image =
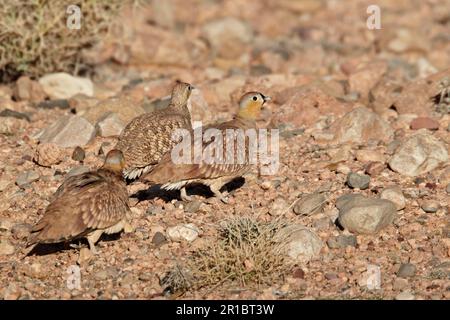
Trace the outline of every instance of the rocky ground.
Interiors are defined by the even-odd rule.
[[[0,299],[165,299],[169,298],[272,299],[450,299],[450,160],[450,5],[448,1],[326,1],[314,0],[252,1],[155,1],[151,7],[125,11],[119,28],[99,46],[84,53],[96,67],[87,77],[75,78],[66,74],[49,74],[37,79],[23,77],[12,83],[0,85]],[[197,86],[190,100],[194,120],[210,121],[230,118],[237,107],[237,100],[244,91],[257,90],[272,97],[259,123],[261,127],[280,128],[280,170],[273,176],[254,175],[232,191],[228,205],[200,193],[192,203],[182,203],[174,194],[163,197],[153,191],[138,193],[148,187],[141,183],[129,184],[134,232],[100,240],[100,255],[92,256],[82,241],[81,250],[62,245],[51,246],[43,253],[22,258],[23,245],[31,227],[40,218],[50,198],[65,177],[102,165],[104,154],[113,147],[123,126],[137,115],[166,106],[171,86],[177,78]],[[224,219],[248,217],[255,223],[285,222],[291,236],[283,239],[289,249],[264,255],[272,258],[277,267],[258,269],[261,252],[253,249],[241,264],[232,262],[248,279],[219,274],[205,286],[188,288],[183,294],[166,295],[160,280],[174,267],[189,264],[199,250],[208,250],[221,241],[219,231]],[[382,30],[366,29],[367,6],[376,2],[381,8]],[[80,266],[82,284],[77,290],[67,286],[71,266]],[[222,262],[212,260],[209,269]],[[377,271],[381,278],[380,286],[376,285]]]

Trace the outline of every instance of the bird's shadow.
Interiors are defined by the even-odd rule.
[[[147,200],[152,200],[156,198],[159,198],[166,202],[169,202],[173,200],[181,200],[180,195],[180,191],[176,190],[167,190],[161,189],[161,184],[156,184],[158,185],[153,185],[149,188],[144,190],[140,190],[130,196],[133,198],[137,198],[139,202]],[[201,196],[205,198],[209,198],[214,196],[209,187],[199,183],[200,184],[193,184],[186,188],[187,195],[196,195]],[[229,193],[239,188],[245,184],[245,178],[240,177],[231,181],[222,187],[220,191],[226,191]]]
[[[34,246],[25,256],[43,256],[60,252],[75,250],[84,247],[90,248],[88,242],[85,238],[81,238],[70,241],[54,243],[39,243]],[[98,246],[102,242],[107,242],[119,240],[123,231],[118,233],[112,234],[102,234],[102,235],[97,243]],[[72,247],[73,244],[77,245],[80,248]]]

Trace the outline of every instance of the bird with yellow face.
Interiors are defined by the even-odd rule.
[[[206,159],[204,153],[201,160],[194,160],[189,163],[175,163],[170,152],[161,159],[159,164],[154,167],[152,171],[143,176],[142,180],[148,182],[162,185],[161,188],[167,190],[177,190],[181,189],[181,198],[186,201],[191,200],[191,197],[187,196],[185,188],[187,185],[200,183],[209,186],[214,195],[226,203],[227,199],[220,191],[224,185],[233,180],[246,174],[251,168],[251,164],[247,156],[242,163],[212,163]],[[248,92],[241,97],[237,114],[232,120],[222,123],[217,123],[211,124],[201,129],[206,132],[210,129],[218,130],[225,139],[222,144],[223,154],[227,157],[227,153],[234,153],[229,155],[229,157],[235,157],[238,152],[234,137],[227,136],[227,130],[239,130],[256,129],[256,121],[260,115],[263,105],[271,99],[259,92]],[[212,143],[201,138],[196,142],[194,137],[192,141],[191,149],[194,149],[196,143],[201,143],[204,151]],[[249,148],[249,141],[246,139],[245,144],[247,151]],[[227,144],[234,147],[227,148]]]

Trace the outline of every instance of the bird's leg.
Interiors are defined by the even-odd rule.
[[[97,254],[98,252],[95,246],[95,244],[99,239],[103,233],[103,230],[96,230],[88,235],[86,238],[88,241],[90,249],[93,254]]]
[[[224,203],[228,203],[229,199],[228,200],[228,196],[224,196],[224,194],[220,192],[220,190],[223,185],[222,183],[216,183],[210,185],[210,189],[214,194],[217,198],[218,198]]]
[[[187,195],[186,191],[186,187],[182,187],[180,191],[180,196],[183,201],[188,202],[192,201],[192,197]]]

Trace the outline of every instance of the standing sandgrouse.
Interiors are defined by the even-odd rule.
[[[176,163],[172,158],[172,152],[168,152],[162,159],[158,165],[154,167],[152,171],[143,176],[142,180],[152,183],[162,184],[161,188],[167,190],[174,190],[181,189],[181,199],[189,201],[190,197],[186,195],[185,187],[189,184],[196,183],[200,183],[209,186],[214,195],[224,202],[227,202],[220,191],[223,186],[234,179],[243,175],[251,169],[251,164],[248,157],[249,143],[249,139],[245,138],[245,150],[238,151],[239,144],[236,141],[236,136],[227,135],[227,131],[238,132],[239,130],[256,129],[256,120],[260,113],[263,104],[271,99],[258,92],[248,92],[240,99],[238,114],[230,121],[218,124],[211,124],[202,128],[203,136],[210,129],[220,131],[223,138],[223,142],[220,146],[222,150],[222,159],[236,159],[236,155],[240,152],[245,152],[245,158],[241,162],[237,161],[218,163],[205,158],[209,156],[204,152],[200,155],[201,161],[192,157],[190,163]],[[190,146],[192,151],[195,147],[196,142],[201,144],[202,150],[206,150],[212,143],[213,139],[205,142],[202,137],[198,138],[194,138]],[[229,149],[226,145],[230,145]],[[195,154],[194,150],[191,154]]]
[[[173,89],[170,105],[167,108],[150,113],[144,114],[133,119],[124,129],[115,148],[122,151],[126,161],[126,165],[123,172],[125,178],[132,180],[151,170],[160,160],[165,153],[170,150],[176,142],[172,140],[172,133],[179,128],[192,129],[190,113],[187,104],[193,88],[190,84],[177,81]]]
[[[85,237],[88,241],[91,252],[96,253],[95,244],[103,233],[110,234],[122,231],[131,232],[131,227],[127,221],[126,215],[130,213],[128,201],[128,195],[125,182],[122,176],[122,170],[124,166],[124,158],[120,150],[112,150],[107,154],[104,164],[100,169],[70,177],[58,188],[40,221],[34,226],[28,241],[28,246],[38,243],[56,243]]]

